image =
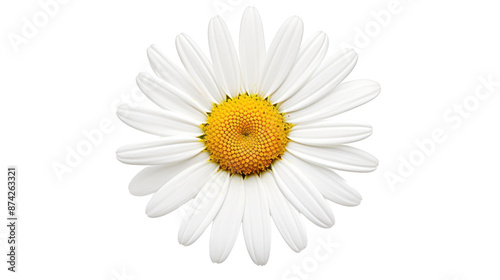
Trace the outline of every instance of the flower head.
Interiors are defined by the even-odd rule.
[[[210,254],[212,261],[219,263],[227,258],[234,244],[241,225],[249,254],[255,263],[261,265],[267,263],[270,251],[271,218],[284,239],[294,251],[300,251],[308,244],[301,214],[318,226],[327,228],[334,224],[333,214],[326,200],[348,206],[358,205],[362,199],[334,170],[361,172],[373,171],[378,163],[374,157],[358,149],[344,145],[368,137],[371,133],[371,126],[358,122],[342,122],[335,120],[334,116],[368,102],[379,94],[380,88],[376,81],[358,80],[341,83],[354,67],[358,57],[353,50],[342,51],[326,59],[328,40],[324,33],[318,32],[302,43],[303,23],[299,17],[291,17],[282,25],[266,52],[263,30],[259,14],[255,8],[249,7],[244,13],[241,24],[238,55],[223,19],[217,16],[210,21],[208,34],[211,60],[207,58],[191,38],[184,34],[177,35],[176,46],[184,69],[177,66],[165,57],[155,45],[148,48],[148,57],[157,78],[142,72],[136,80],[142,92],[162,110],[118,108],[118,115],[121,120],[135,128],[161,137],[150,142],[122,147],[117,152],[117,158],[127,164],[150,165],[134,176],[128,188],[133,195],[153,195],[146,209],[148,216],[157,217],[167,214],[191,200],[190,205],[180,227],[178,236],[180,244],[191,245],[211,223]]]

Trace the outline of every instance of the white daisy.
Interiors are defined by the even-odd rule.
[[[145,211],[149,217],[164,216],[192,199],[179,230],[178,239],[181,244],[190,245],[212,224],[210,240],[210,256],[213,262],[220,263],[227,258],[234,244],[242,224],[244,237],[250,257],[258,265],[266,264],[270,255],[271,216],[283,238],[296,253],[306,247],[307,240],[301,214],[318,226],[328,228],[334,224],[334,216],[326,199],[345,206],[357,206],[361,200],[359,193],[349,187],[333,170],[372,172],[379,162],[370,154],[344,144],[367,138],[372,130],[369,125],[357,122],[339,122],[332,117],[366,103],[378,95],[380,88],[378,83],[367,80],[357,80],[341,83],[354,67],[358,57],[353,50],[343,51],[324,60],[328,46],[327,36],[319,31],[302,43],[303,23],[299,17],[293,16],[284,22],[266,52],[262,24],[257,9],[250,7],[244,13],[241,24],[238,54],[222,17],[215,17],[210,21],[208,33],[211,62],[202,52],[192,39],[183,33],[177,36],[176,45],[184,70],[168,60],[153,44],[148,50],[148,57],[157,78],[145,72],[138,75],[137,82],[143,93],[163,110],[133,109],[123,106],[118,109],[119,118],[132,127],[161,137],[149,142],[122,147],[117,152],[117,159],[126,164],[148,165],[132,179],[128,189],[135,195],[153,195]]]

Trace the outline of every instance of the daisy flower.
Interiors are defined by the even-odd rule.
[[[193,40],[185,34],[178,35],[175,42],[183,68],[176,65],[153,44],[147,51],[149,61],[157,77],[141,72],[136,79],[139,89],[162,110],[119,107],[117,114],[122,121],[134,128],[160,137],[145,143],[124,146],[117,150],[117,159],[125,164],[148,165],[132,179],[128,188],[133,195],[153,195],[146,208],[148,217],[159,217],[169,213],[191,200],[179,229],[178,240],[182,245],[189,245],[196,241],[211,223],[210,257],[213,262],[221,263],[228,257],[242,226],[245,243],[251,259],[258,265],[265,265],[269,259],[271,240],[271,218],[290,249],[298,252],[306,247],[307,239],[301,215],[320,227],[328,228],[334,225],[334,216],[327,200],[346,206],[354,206],[360,203],[362,197],[333,170],[368,172],[375,170],[378,160],[364,151],[345,145],[368,137],[373,131],[368,124],[353,121],[341,122],[332,117],[368,102],[380,93],[380,84],[369,80],[342,81],[352,70],[358,57],[353,50],[342,51],[325,59],[328,47],[328,37],[322,32],[316,33],[303,42],[303,22],[297,15],[287,19],[278,31],[267,50],[260,16],[256,8],[250,7],[244,12],[241,23],[238,53],[224,20],[218,16],[211,19],[208,29],[208,37],[211,60],[207,58]]]

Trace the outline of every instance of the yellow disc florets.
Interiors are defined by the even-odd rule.
[[[210,154],[210,160],[219,164],[221,168],[235,174],[249,175],[258,173],[265,170],[284,153],[286,145],[288,141],[287,136],[292,125],[286,122],[283,114],[279,112],[278,108],[265,99],[256,95],[241,94],[233,99],[229,99],[213,106],[212,110],[202,128],[205,133],[202,138],[205,144],[206,149]]]

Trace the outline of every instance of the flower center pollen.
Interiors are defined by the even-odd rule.
[[[267,100],[257,95],[240,94],[236,97],[214,105],[205,123],[200,126],[204,132],[203,139],[206,149],[210,154],[210,160],[219,164],[221,168],[235,174],[249,175],[256,174],[269,168],[271,164],[283,154],[288,140],[287,136],[292,124],[286,122],[283,114],[279,112],[278,108]]]

